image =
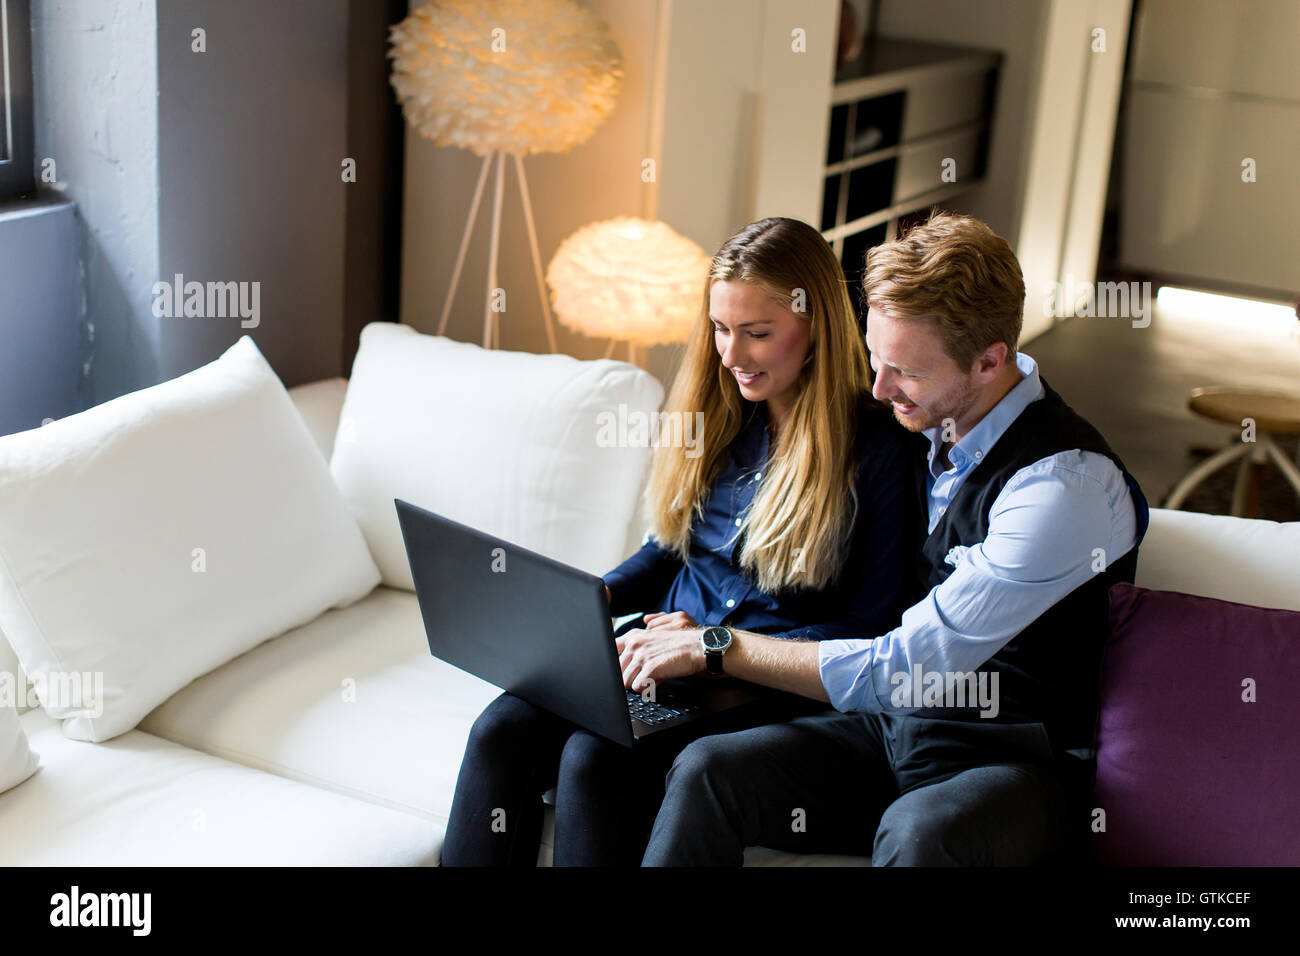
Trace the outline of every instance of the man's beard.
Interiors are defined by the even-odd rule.
[[[961,390],[954,395],[944,396],[934,409],[918,409],[919,413],[905,416],[901,415],[890,405],[896,421],[910,431],[918,433],[930,428],[943,428],[947,419],[954,425],[963,418],[975,403],[974,388],[968,383],[963,383]]]

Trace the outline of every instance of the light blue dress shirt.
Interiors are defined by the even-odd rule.
[[[924,672],[973,672],[1045,611],[1137,544],[1137,515],[1122,471],[1105,455],[1073,450],[1046,457],[1017,471],[993,501],[986,540],[967,548],[954,548],[947,558],[956,569],[921,601],[904,612],[899,626],[879,637],[822,641],[819,653],[819,673],[831,703],[838,711],[912,713],[918,708],[895,706],[890,698],[900,679],[919,667]],[[1019,414],[1045,394],[1035,361],[1020,351],[1015,358],[1023,379],[947,453],[952,467],[944,471],[937,457],[942,444],[942,430],[934,427],[923,432],[930,440],[928,486],[929,531],[933,531],[957,490]]]

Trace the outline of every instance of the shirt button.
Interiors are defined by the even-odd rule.
[[[762,472],[757,472],[754,476],[753,480],[756,481],[760,480],[762,476]]]
[[[735,525],[739,527],[740,526],[742,525],[742,519],[740,518],[736,518],[735,521]]]
[[[982,451],[977,450],[974,455],[975,460],[982,460]]]
[[[735,599],[729,599],[725,602],[726,606],[730,608],[735,606]]]

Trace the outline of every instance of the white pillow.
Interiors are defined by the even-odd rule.
[[[0,702],[0,793],[15,787],[33,774],[38,766],[37,755],[31,751],[20,721],[17,709],[6,702]]]
[[[64,720],[63,732],[75,739],[101,741],[126,732],[181,687],[262,642],[366,595],[380,579],[360,532],[332,481],[325,460],[277,377],[248,335],[243,335],[220,359],[170,381],[126,395],[42,427],[0,438],[0,623],[50,717]]]
[[[580,361],[572,357],[491,350],[419,333],[405,325],[377,321],[364,327],[346,394],[331,459],[331,472],[363,530],[386,585],[411,590],[413,585],[393,500],[401,499],[598,575],[612,569],[626,556],[627,530],[636,505],[650,451],[648,443],[617,427],[621,404],[625,415],[648,415],[658,409],[664,391],[656,379],[634,365],[610,360]]]
[[[19,715],[26,710],[26,695],[23,689],[26,685],[26,678],[16,657],[2,629],[0,629],[0,681],[11,680]]]

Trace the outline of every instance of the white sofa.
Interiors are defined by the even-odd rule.
[[[130,730],[98,743],[73,739],[40,707],[24,712],[19,720],[41,767],[25,780],[0,795],[0,865],[436,865],[468,729],[497,689],[429,656],[416,596],[404,587],[381,583],[363,597],[253,646],[173,693]],[[1269,606],[1300,609],[1292,565],[1300,550],[1300,525],[1156,510],[1141,553],[1137,584]],[[349,383],[340,377],[291,389],[289,395],[324,458],[339,465],[334,439],[354,441],[349,422],[339,423]],[[804,857],[753,847],[746,864],[871,864],[858,857]],[[618,527],[625,555],[643,538],[633,493],[623,511],[604,515],[609,527]],[[461,409],[491,406],[508,382],[482,379]],[[0,672],[21,670],[10,648],[0,639]],[[538,862],[550,862],[550,812]],[[650,378],[619,363],[604,363],[604,371]],[[339,695],[340,673],[352,680],[350,698]],[[661,390],[634,380],[657,404]],[[451,372],[431,366],[429,377]],[[488,428],[471,420],[457,427]]]

